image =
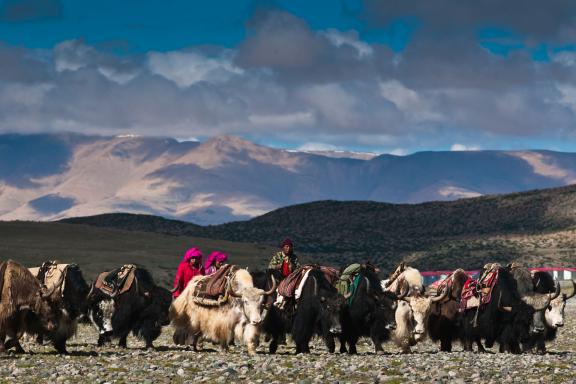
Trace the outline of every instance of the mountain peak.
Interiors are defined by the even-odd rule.
[[[254,146],[255,144],[238,136],[224,134],[222,135],[214,136],[206,141],[205,144],[210,144],[214,145],[217,144],[221,144],[239,146]]]

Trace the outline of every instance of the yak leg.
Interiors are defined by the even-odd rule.
[[[296,353],[310,353],[309,343],[313,335],[313,325],[315,322],[313,316],[310,314],[303,314],[301,313],[296,315],[294,320],[292,333],[294,341],[296,345]]]
[[[340,348],[340,353],[347,353],[346,343],[346,339],[341,335],[339,336]]]
[[[5,348],[7,350],[14,348],[16,353],[26,353],[20,344],[17,331],[16,328],[17,325],[15,323],[15,327],[10,326],[6,331],[6,335]]]
[[[328,334],[324,336],[324,341],[329,353],[334,353],[335,351],[335,342],[334,337],[332,334]]]
[[[478,349],[478,353],[486,353],[486,350],[482,344],[481,339],[478,337],[476,337],[475,340]]]
[[[258,327],[250,324],[247,324],[244,330],[244,341],[247,347],[247,351],[249,355],[256,355],[256,349],[259,343],[259,338]]]
[[[200,337],[200,333],[196,333],[191,335],[190,336],[190,345],[192,345],[194,352],[198,352],[198,342]]]
[[[118,346],[122,348],[127,348],[127,337],[129,332],[120,336]]]
[[[440,340],[440,345],[441,343],[440,349],[441,351],[446,352],[451,352],[452,350],[452,345],[451,338],[448,336],[443,336]]]
[[[66,348],[66,341],[67,341],[65,336],[60,336],[53,340],[53,345],[56,350],[59,354],[68,354],[68,352]]]
[[[536,343],[536,352],[539,353],[545,354],[546,352],[545,340],[545,336],[544,335],[540,335]]]
[[[273,354],[276,353],[278,347],[279,335],[271,335],[271,339],[269,345],[269,353]]]
[[[8,350],[14,347],[15,353],[20,354],[25,353],[25,350],[24,350],[19,342],[19,340],[15,338],[10,338],[12,339],[8,339],[5,343],[5,348]]]
[[[348,353],[351,354],[357,354],[357,350],[356,345],[359,337],[353,336],[349,338],[348,343]]]
[[[371,334],[370,337],[374,345],[375,353],[378,354],[383,354],[384,352],[383,348],[382,347],[382,342],[381,338],[378,333],[378,329],[374,326],[371,330]]]

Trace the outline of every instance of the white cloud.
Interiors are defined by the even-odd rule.
[[[452,151],[479,151],[481,147],[477,146],[472,146],[456,143],[452,145],[450,149]]]
[[[357,51],[357,56],[361,59],[365,57],[371,56],[374,52],[372,47],[368,44],[360,40],[359,40],[357,31],[350,31],[346,33],[334,29],[330,29],[324,32],[320,32],[336,47],[345,46],[349,46],[353,48]]]
[[[175,140],[179,142],[199,142],[200,140],[198,138],[194,137],[176,137]]]
[[[321,114],[324,119],[332,124],[337,126],[350,128],[354,126],[356,122],[356,105],[357,101],[354,95],[346,90],[340,84],[329,84],[325,85],[320,85],[309,87],[301,91],[301,98]]]
[[[310,142],[311,143],[306,143],[302,145],[297,148],[298,151],[334,151],[342,149],[338,147],[333,145],[324,143]]]
[[[233,76],[242,74],[243,70],[235,66],[224,53],[221,57],[213,58],[194,52],[173,51],[168,53],[154,52],[147,53],[147,66],[151,72],[162,76],[172,81],[181,87],[188,87],[200,81],[206,81],[214,83],[218,83],[225,82]]]
[[[442,115],[434,110],[430,102],[424,99],[415,91],[407,87],[397,80],[393,79],[379,83],[380,92],[381,96],[394,104],[405,116],[408,121],[419,122],[432,122],[442,120]]]
[[[559,91],[561,95],[559,103],[571,109],[576,114],[576,86],[565,84],[559,84],[556,86]]]
[[[574,67],[576,64],[576,52],[567,51],[563,51],[563,52],[558,53],[553,56],[552,59],[553,62],[558,63],[566,67]]]

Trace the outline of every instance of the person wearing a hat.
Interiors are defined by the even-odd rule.
[[[275,269],[279,270],[284,278],[301,266],[300,265],[297,255],[293,251],[293,242],[287,238],[281,244],[281,250],[273,255],[268,267],[270,269]]]
[[[174,283],[173,297],[175,298],[179,296],[193,277],[199,275],[204,275],[204,270],[202,266],[202,252],[197,248],[190,248],[185,254],[178,268]]]
[[[218,251],[213,251],[208,257],[204,265],[205,275],[210,275],[217,271],[228,259],[228,257],[225,253]]]

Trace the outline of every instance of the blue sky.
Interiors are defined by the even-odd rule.
[[[511,0],[503,3],[492,0],[465,1],[451,0],[340,0],[225,1],[165,0],[86,1],[82,0],[0,0],[0,132],[40,132],[71,131],[107,134],[129,133],[204,138],[220,134],[238,135],[264,144],[294,148],[330,148],[403,154],[421,150],[541,148],[576,152],[576,6],[570,1]]]

